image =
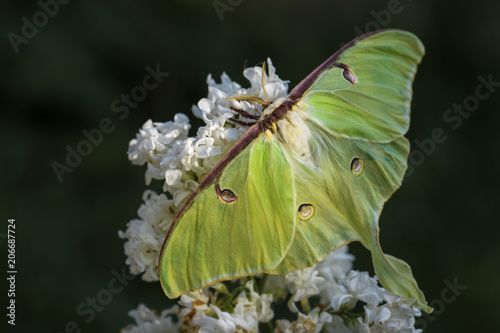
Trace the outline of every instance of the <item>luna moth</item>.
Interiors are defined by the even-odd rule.
[[[294,88],[287,98],[281,98],[266,107],[258,120],[224,156],[199,185],[177,214],[166,236],[159,260],[159,275],[164,292],[169,298],[221,281],[259,273],[282,274],[310,266],[320,261],[336,248],[353,241],[359,241],[371,252],[376,275],[383,286],[396,294],[413,300],[415,305],[427,312],[431,311],[406,262],[381,252],[378,219],[384,203],[401,184],[406,168],[410,145],[404,135],[408,129],[413,77],[424,53],[424,46],[414,34],[397,30],[384,30],[367,34],[353,40],[329,58]]]

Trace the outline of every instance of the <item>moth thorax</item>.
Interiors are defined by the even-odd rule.
[[[304,160],[309,160],[311,156],[310,142],[311,136],[309,128],[304,120],[301,116],[299,110],[291,112],[288,112],[283,119],[279,120],[276,124],[276,135],[279,141],[287,148],[294,152],[297,157]]]

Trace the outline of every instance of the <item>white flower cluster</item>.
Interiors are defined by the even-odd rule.
[[[172,322],[172,315],[176,315],[179,309],[177,305],[169,309],[162,311],[161,315],[159,315],[153,311],[147,308],[144,304],[140,304],[138,308],[129,312],[130,316],[135,319],[137,325],[130,325],[122,329],[121,332],[126,333],[178,333],[182,327],[180,322]]]
[[[257,332],[259,323],[265,323],[270,321],[275,316],[270,306],[273,300],[273,296],[268,294],[260,294],[254,291],[253,282],[255,281],[251,280],[246,282],[244,290],[236,297],[232,303],[237,304],[232,308],[232,304],[225,304],[233,309],[231,313],[222,310],[224,303],[218,306],[215,300],[215,294],[208,291],[208,288],[203,290],[182,295],[179,304],[183,307],[179,315],[184,318],[183,323],[188,330],[194,331],[198,330],[208,332]]]
[[[265,275],[239,279],[236,284],[219,283],[205,289],[182,295],[178,306],[165,310],[159,315],[142,304],[130,313],[136,323],[121,330],[128,333],[145,332],[258,332],[259,329],[277,333],[310,332],[420,332],[414,328],[415,317],[420,315],[419,310],[408,305],[406,301],[378,286],[377,280],[366,273],[352,270],[353,255],[349,254],[346,246],[334,251],[321,262],[309,268],[292,272],[284,276]],[[243,74],[250,82],[250,88],[244,89],[225,74],[221,76],[222,83],[218,84],[209,76],[207,80],[209,90],[208,97],[200,100],[197,106],[193,106],[193,114],[204,121],[205,125],[199,128],[195,137],[188,137],[189,119],[185,114],[176,114],[173,121],[161,123],[146,122],[135,138],[130,142],[128,154],[133,164],[142,165],[147,164],[145,179],[148,185],[152,179],[164,180],[163,190],[169,194],[158,194],[148,189],[143,195],[144,204],[138,210],[139,219],[130,221],[125,232],[119,230],[119,236],[127,241],[124,247],[131,273],[142,274],[142,279],[148,281],[159,281],[157,265],[159,254],[163,241],[176,213],[205,176],[248,128],[227,120],[232,117],[244,122],[252,122],[233,111],[231,106],[257,116],[262,112],[262,105],[227,98],[233,96],[257,96],[271,102],[287,94],[287,82],[279,79],[272,64],[268,58],[269,75],[264,74],[261,67],[247,68]],[[276,319],[273,310],[281,305],[287,300],[288,319]],[[310,302],[314,302],[315,306],[311,308]]]
[[[273,318],[276,326],[267,330],[277,333],[312,332],[357,332],[361,333],[376,332],[422,332],[414,328],[415,317],[421,315],[419,310],[406,304],[404,299],[393,294],[378,286],[376,278],[369,277],[368,272],[359,272],[351,270],[354,257],[347,252],[347,245],[331,253],[325,260],[309,268],[292,272],[284,276],[268,276],[262,293],[255,292],[253,279],[243,278],[238,280],[245,285],[237,288],[242,290],[233,300],[224,284],[220,283],[204,289],[182,295],[178,303],[182,309],[177,312],[178,307],[164,310],[159,317],[143,305],[130,313],[137,323],[126,328],[123,332],[171,332],[178,330],[189,332],[218,332],[222,333],[243,332],[259,332],[259,327],[266,329]],[[280,319],[274,318],[273,306],[278,307],[281,302],[272,303],[289,296],[288,308],[296,320]],[[362,302],[364,313],[359,314],[351,311],[358,306],[358,302]],[[312,310],[309,304],[309,297],[315,297],[318,303]],[[300,302],[301,310],[296,307],[295,302]]]
[[[142,279],[146,281],[159,281],[157,264],[161,247],[177,210],[173,200],[167,198],[166,194],[158,194],[150,190],[146,190],[143,195],[144,204],[141,205],[138,211],[139,219],[134,219],[128,223],[126,232],[119,231],[119,237],[127,240],[124,246],[127,258],[126,263],[130,268],[130,272],[135,275],[143,273]]]

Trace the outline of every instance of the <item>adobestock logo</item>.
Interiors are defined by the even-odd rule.
[[[497,88],[500,87],[500,81],[493,81],[492,74],[489,74],[486,78],[480,75],[476,79],[480,82],[476,86],[473,94],[466,96],[460,104],[454,103],[452,108],[445,110],[442,117],[444,122],[450,125],[452,130],[457,130],[462,124],[464,119],[469,118],[473,112],[479,109],[480,103],[490,98]],[[436,150],[437,145],[443,143],[447,140],[448,136],[442,128],[438,127],[433,129],[429,138],[417,139],[414,142],[418,149],[412,149],[408,159],[408,167],[404,178],[411,176],[414,172],[416,167],[420,166],[425,162],[426,158],[432,155]]]
[[[81,132],[83,137],[75,146],[66,145],[65,149],[67,152],[64,162],[54,161],[50,164],[59,182],[63,182],[63,175],[71,172],[82,163],[84,157],[88,156],[92,153],[94,148],[102,143],[105,134],[110,134],[117,128],[111,119],[106,117],[101,119],[98,127],[90,130],[84,129]],[[123,93],[111,103],[110,108],[113,113],[119,114],[118,118],[122,120],[126,119],[130,113],[130,109],[135,109],[139,104],[147,98],[148,93],[157,88],[169,74],[160,70],[160,66],[158,63],[155,70],[149,66],[145,67],[147,74],[143,77],[142,84],[135,86],[131,89],[130,94]]]
[[[400,0],[389,0],[386,5],[386,9],[382,9],[378,11],[372,10],[371,9],[370,14],[374,19],[367,22],[364,27],[364,30],[357,26],[354,27],[355,35],[353,39],[365,34],[371,32],[385,28],[389,25],[392,20],[393,16],[397,15],[401,13],[405,7],[402,5]],[[347,43],[343,42],[338,46],[343,47]],[[408,0],[406,1],[410,2],[413,0]]]
[[[235,7],[239,5],[244,1],[242,0],[213,0],[212,4],[221,22],[224,21],[224,13],[226,12],[230,12],[234,11]]]
[[[34,13],[30,19],[24,15],[21,19],[22,25],[20,29],[20,34],[8,32],[7,37],[16,55],[19,51],[19,45],[26,44],[37,35],[40,29],[46,26],[49,21],[49,19],[54,17],[59,13],[60,5],[64,5],[70,2],[70,0],[39,0],[38,4],[41,10]]]
[[[415,326],[425,331],[427,327],[429,322],[434,322],[437,316],[441,314],[445,311],[446,306],[456,301],[458,296],[462,295],[462,291],[466,290],[469,287],[466,285],[459,285],[457,276],[455,277],[452,284],[447,278],[443,282],[446,287],[442,289],[440,294],[440,298],[431,300],[428,305],[434,309],[433,313],[428,314],[422,311],[422,317],[416,320]]]
[[[113,277],[109,279],[107,285],[96,293],[94,297],[86,297],[85,301],[83,301],[76,306],[75,312],[78,316],[80,320],[70,320],[66,322],[62,331],[55,331],[59,333],[79,333],[83,332],[82,327],[85,327],[81,321],[82,319],[85,324],[89,324],[95,320],[97,314],[103,311],[105,307],[111,303],[116,295],[123,291],[135,277],[135,275],[131,275],[127,273],[127,267],[122,267],[121,272],[115,269],[110,270]]]

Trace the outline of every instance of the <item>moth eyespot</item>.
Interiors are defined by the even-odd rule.
[[[238,199],[234,192],[228,189],[225,189],[221,190],[219,184],[217,184],[216,188],[217,196],[220,202],[226,205],[234,205]]]
[[[356,82],[356,78],[350,68],[346,66],[346,68],[344,68],[343,74],[344,78],[352,84],[355,84]]]
[[[365,163],[363,159],[355,157],[351,162],[351,169],[352,173],[356,176],[358,176],[363,172],[365,165]]]
[[[313,205],[309,204],[301,204],[298,209],[298,216],[300,220],[305,221],[306,221],[310,220],[313,216],[315,212],[315,209]]]
[[[342,63],[337,63],[339,64],[335,64],[335,66],[343,69],[343,75],[344,79],[345,79],[352,84],[356,84],[357,80],[356,77],[350,67]]]

